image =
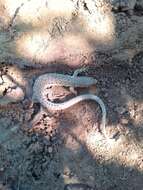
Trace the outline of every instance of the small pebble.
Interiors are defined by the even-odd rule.
[[[89,179],[93,181],[96,179],[92,176],[89,176]]]
[[[48,152],[51,153],[52,153],[53,149],[52,147],[48,147]]]
[[[117,81],[115,84],[116,87],[119,87],[120,85],[119,81],[118,83]]]
[[[102,92],[106,92],[106,88],[102,88],[102,90],[101,88]]]
[[[126,123],[127,125],[129,121],[127,120],[129,119],[123,118],[121,119],[121,123],[126,125]]]
[[[126,84],[129,85],[131,83],[129,79],[126,79]]]
[[[104,96],[106,99],[108,97],[108,93],[105,93]]]
[[[0,170],[0,172],[3,172],[4,171],[4,167],[1,167]]]
[[[135,115],[135,110],[133,108],[130,112],[130,116],[133,118]]]
[[[3,81],[1,76],[0,79],[0,85],[3,84]]]

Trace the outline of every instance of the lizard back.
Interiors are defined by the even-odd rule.
[[[38,77],[35,82],[33,88],[33,95],[32,99],[35,100],[39,100],[39,99],[41,96],[47,90],[45,89],[51,86],[58,86],[75,87],[88,87],[97,83],[97,80],[92,77],[80,76],[76,76],[76,77],[68,75],[59,74],[55,73],[47,73],[49,74],[44,74]]]

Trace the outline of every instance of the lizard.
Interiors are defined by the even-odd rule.
[[[82,76],[78,76],[78,74],[86,70],[86,68],[82,68],[74,71],[74,73],[72,76],[68,75],[61,74],[55,73],[49,73],[41,75],[36,79],[34,84],[33,87],[33,92],[32,101],[35,102],[39,102],[44,108],[53,110],[57,111],[58,110],[63,110],[68,108],[79,102],[86,100],[91,100],[95,101],[100,105],[102,112],[102,120],[103,134],[106,138],[107,136],[105,127],[106,123],[106,109],[103,101],[97,96],[93,94],[85,94],[77,96],[73,98],[62,103],[55,103],[47,99],[47,91],[48,93],[50,87],[55,86],[75,87],[88,87],[97,83],[97,80],[92,77]],[[35,121],[36,120],[37,122],[37,117],[33,120]]]

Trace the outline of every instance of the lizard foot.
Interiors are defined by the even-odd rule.
[[[34,117],[30,122],[29,126],[30,128],[34,127],[37,123],[39,123],[45,113],[44,109],[42,108],[40,108],[40,110]]]
[[[52,102],[56,101],[60,101],[64,100],[67,96],[71,94],[71,92],[74,94],[78,94],[75,92],[77,91],[73,89],[75,88],[71,89],[70,88],[70,93],[69,90],[69,86],[68,89],[60,86],[56,86],[54,87],[53,85],[52,89],[47,90],[45,93],[47,97],[48,100]]]
[[[71,92],[75,95],[77,95],[77,92],[74,87],[69,87],[70,92]]]

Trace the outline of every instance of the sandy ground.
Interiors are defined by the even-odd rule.
[[[143,190],[143,71],[143,43],[142,34],[143,6],[142,1],[136,0],[127,1],[116,0],[112,1],[108,0],[60,0],[61,4],[56,0],[39,0],[37,4],[32,0],[28,1],[18,0],[12,1],[6,0],[0,2],[0,13],[2,16],[0,19],[0,190],[112,190]],[[31,128],[29,123],[39,113],[41,106],[39,103],[32,104],[31,100],[32,94],[32,87],[37,76],[49,72],[55,72],[68,74],[72,75],[74,70],[84,65],[89,66],[88,71],[81,75],[91,76],[97,79],[97,85],[88,89],[77,89],[78,94],[90,92],[94,93],[100,97],[105,103],[107,111],[107,120],[106,129],[109,136],[114,136],[114,139],[110,140],[104,139],[101,133],[103,130],[101,124],[101,111],[99,105],[92,101],[84,101],[66,110],[54,112],[50,110],[44,110],[39,119]],[[53,95],[59,99],[59,101],[64,101],[74,96],[67,87],[53,88]]]
[[[132,66],[127,65],[107,65],[100,67],[90,67],[86,75],[95,77],[98,81],[96,88],[91,89],[94,93],[102,98],[105,103],[107,111],[107,131],[111,136],[117,132],[119,133],[114,140],[106,141],[99,132],[101,130],[100,126],[101,114],[100,109],[96,103],[89,101],[82,102],[64,111],[52,112],[45,110],[45,112],[33,128],[28,129],[28,123],[38,112],[40,108],[39,104],[31,105],[28,98],[20,102],[1,106],[0,113],[0,164],[0,177],[1,189],[35,189],[40,190],[44,189],[53,190],[61,190],[65,188],[66,184],[85,184],[89,186],[84,189],[92,188],[101,190],[114,189],[127,189],[131,190],[142,189],[143,185],[143,120],[143,105],[142,100],[143,88],[142,84],[143,76],[143,69],[141,63],[142,54],[134,58]],[[55,90],[55,94],[61,92],[63,97],[70,95],[70,91],[67,89],[60,88]],[[30,73],[29,69],[24,72],[29,80],[33,82],[34,74],[28,75],[26,73]],[[78,93],[84,93],[85,90],[78,89]],[[30,70],[37,76],[38,71]],[[72,73],[69,69],[67,73]]]

